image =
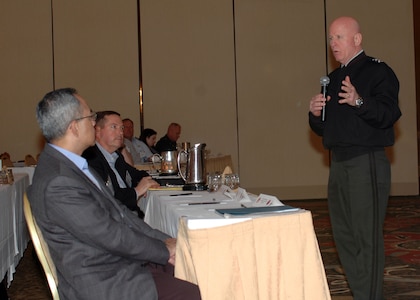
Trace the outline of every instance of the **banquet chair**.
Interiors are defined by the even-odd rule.
[[[24,160],[25,166],[32,166],[37,164],[37,162],[33,156],[29,154],[28,153],[25,157],[25,162]]]
[[[2,159],[6,158],[11,159],[10,154],[7,152],[3,152],[5,153],[0,154],[0,159]]]
[[[2,161],[2,166],[5,167],[13,167],[13,163],[10,159],[6,158],[1,159]]]
[[[0,154],[0,158],[2,162],[2,166],[5,167],[13,167],[13,162],[11,160],[10,156],[7,152]]]
[[[206,161],[206,173],[217,173],[222,174],[227,167],[230,167],[233,173],[233,164],[231,155],[225,155],[223,156],[207,158]]]
[[[56,269],[49,252],[48,246],[45,241],[33,215],[31,209],[30,203],[25,192],[24,197],[24,213],[28,228],[35,250],[40,261],[47,279],[48,283],[52,296],[53,300],[59,300],[58,286],[58,282],[56,273]]]

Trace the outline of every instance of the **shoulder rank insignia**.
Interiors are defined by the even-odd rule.
[[[381,60],[376,58],[372,58],[372,62],[381,63]]]

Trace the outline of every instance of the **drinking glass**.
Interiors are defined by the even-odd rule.
[[[233,190],[238,188],[239,186],[239,175],[237,174],[226,174],[225,177],[225,182],[224,184],[229,187]]]
[[[219,174],[209,174],[207,179],[208,187],[208,191],[211,192],[215,192],[221,187],[222,183],[222,176]]]

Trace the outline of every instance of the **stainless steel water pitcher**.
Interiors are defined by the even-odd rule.
[[[205,184],[206,179],[205,176],[205,152],[204,152],[206,144],[204,143],[197,143],[190,147],[188,151],[184,150],[180,151],[177,158],[178,169],[181,176],[186,184]],[[182,156],[186,156],[186,160],[185,175],[181,169],[181,164]]]
[[[155,153],[152,157],[152,162],[154,166],[154,168],[160,170],[159,173],[163,175],[175,175],[178,173],[177,162],[177,151],[164,151],[160,154],[162,155],[156,154]],[[159,161],[160,165],[160,169],[155,165],[156,161]]]

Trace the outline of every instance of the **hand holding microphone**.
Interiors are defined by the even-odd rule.
[[[322,76],[320,79],[320,83],[322,87],[322,89],[323,97],[326,98],[327,87],[330,82],[330,80],[328,76]],[[322,109],[322,115],[321,120],[324,121],[325,121],[325,104]]]

